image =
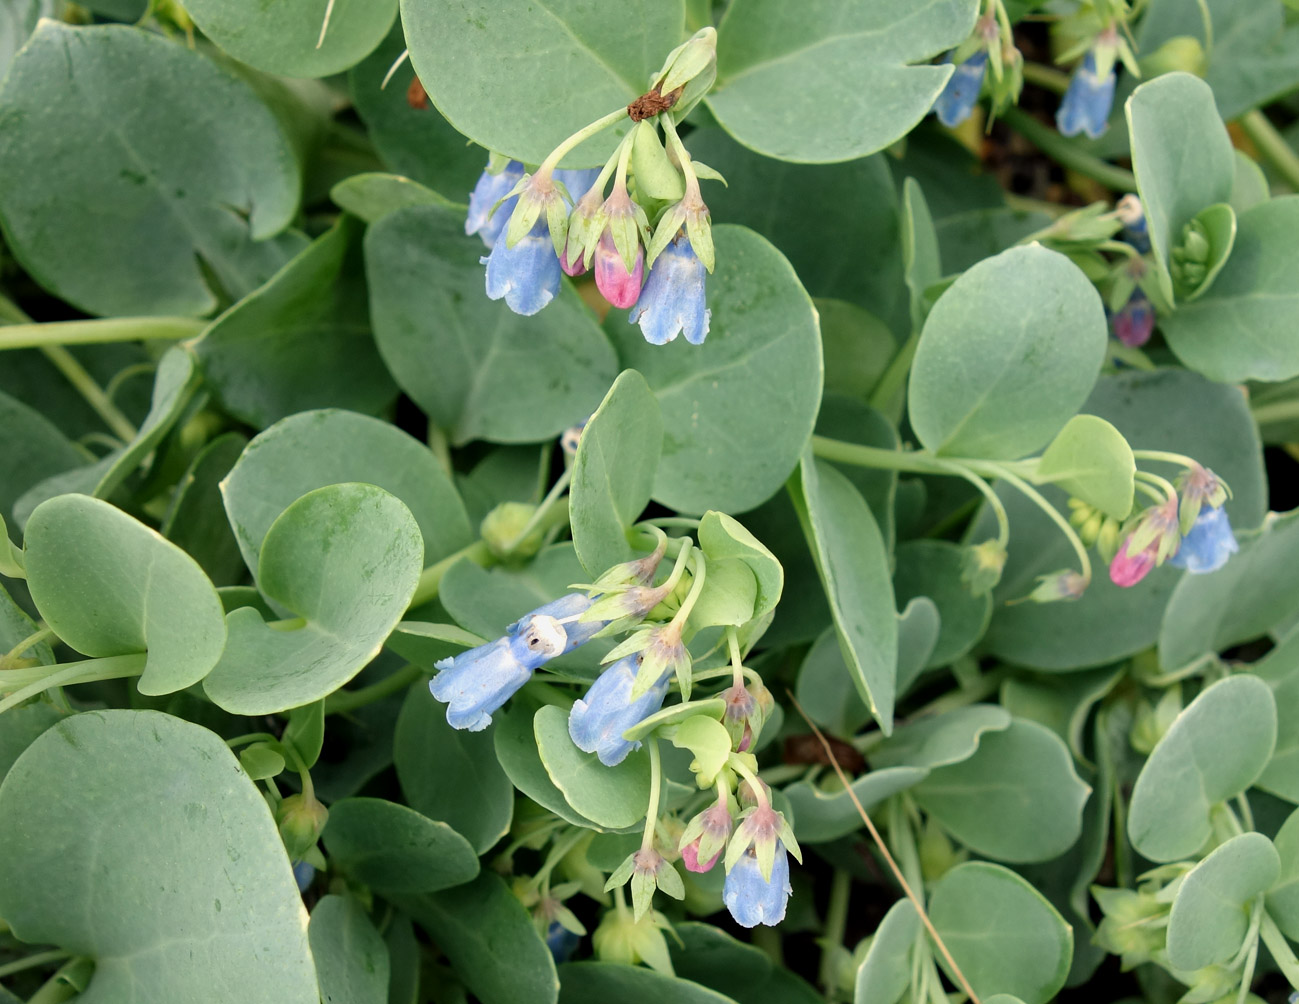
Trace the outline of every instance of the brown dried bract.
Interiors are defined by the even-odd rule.
[[[831,765],[819,741],[811,734],[788,736],[784,741],[783,758],[786,764],[812,764]],[[865,761],[861,754],[849,743],[833,737],[827,737],[836,758],[845,771],[851,774],[856,774],[865,770]]]
[[[637,98],[627,106],[628,115],[635,123],[657,115],[671,108],[681,96],[684,87],[679,87],[666,95],[661,94],[657,86],[656,87]]]
[[[418,77],[414,77],[411,82],[407,90],[406,97],[409,106],[413,109],[421,110],[429,107],[429,99],[425,89]]]

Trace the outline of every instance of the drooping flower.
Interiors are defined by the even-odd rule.
[[[742,683],[733,686],[717,695],[726,702],[722,723],[730,735],[735,748],[739,752],[747,752],[756,741],[775,702],[767,688],[758,681],[751,690]]]
[[[1189,534],[1204,506],[1218,508],[1224,505],[1230,495],[1229,487],[1212,471],[1198,463],[1194,463],[1178,477],[1176,485],[1181,498],[1179,513],[1180,526],[1184,535]]]
[[[490,171],[490,165],[479,178],[470,197],[465,229],[467,235],[478,234],[487,248],[491,250],[508,221],[517,202],[517,196],[509,198],[493,211],[498,201],[505,197],[524,176],[524,167],[521,162],[511,160],[504,169],[494,174]]]
[[[1110,326],[1115,337],[1124,344],[1130,347],[1140,347],[1148,341],[1153,331],[1155,318],[1153,304],[1139,286],[1133,290],[1124,306],[1110,317]]]
[[[638,323],[646,340],[652,344],[661,345],[673,340],[681,332],[690,344],[701,345],[708,334],[711,312],[705,305],[705,266],[696,255],[685,232],[681,231],[663,250],[654,261],[640,296],[629,316],[629,323]]]
[[[608,302],[615,307],[627,309],[635,304],[640,294],[644,275],[644,249],[639,238],[637,212],[639,208],[630,198],[621,176],[615,183],[614,189],[601,207],[600,216],[605,224],[595,245],[591,261],[597,287]]]
[[[558,292],[561,279],[560,262],[555,253],[546,223],[542,219],[511,248],[507,246],[507,240],[497,238],[490,255],[481,259],[486,266],[486,292],[489,299],[498,300],[504,298],[508,306],[516,313],[527,316],[535,314],[550,302]]]
[[[719,802],[693,817],[680,838],[680,851],[683,862],[689,871],[700,873],[709,871],[717,861],[725,847],[734,825],[728,805]]]
[[[952,128],[969,119],[981,90],[988,62],[988,52],[981,49],[955,68],[944,89],[934,103],[933,110],[943,125]],[[949,52],[947,62],[952,58]]]
[[[1148,253],[1151,249],[1148,226],[1141,201],[1138,195],[1130,193],[1123,196],[1116,205],[1115,213],[1123,227],[1122,234],[1123,240],[1142,254]]]
[[[538,608],[509,626],[506,636],[435,663],[439,672],[430,683],[430,691],[436,699],[448,705],[447,720],[453,728],[480,731],[490,724],[492,714],[528,681],[536,668],[586,642],[605,625],[599,622],[581,623],[578,618],[591,604],[584,594],[573,593]]]
[[[788,899],[793,890],[789,880],[789,864],[784,846],[778,840],[772,867],[768,876],[764,877],[755,852],[751,849],[744,852],[726,875],[723,890],[723,901],[734,920],[743,927],[752,928],[760,925],[775,926],[784,920]]]
[[[1086,53],[1082,62],[1073,75],[1057,113],[1057,127],[1062,135],[1071,137],[1083,133],[1093,139],[1099,138],[1107,129],[1115,91],[1116,74],[1112,64],[1106,76],[1098,76],[1095,50]]]
[[[1239,548],[1225,510],[1221,507],[1204,506],[1199,513],[1189,533],[1184,536],[1177,552],[1169,560],[1169,564],[1196,574],[1204,574],[1219,570]]]
[[[1136,518],[1110,563],[1109,572],[1111,580],[1120,587],[1130,587],[1136,585],[1154,568],[1168,560],[1177,551],[1181,537],[1178,514],[1179,500],[1173,496],[1164,502],[1149,507]]]
[[[580,937],[556,920],[551,922],[544,936],[544,940],[556,964],[567,962],[579,944]]]
[[[597,754],[600,761],[607,766],[615,766],[642,743],[623,739],[624,733],[661,708],[667,692],[671,673],[667,671],[644,693],[635,699],[631,696],[641,658],[638,653],[620,659],[601,673],[582,699],[575,702],[569,716],[569,733],[575,745],[584,752]]]

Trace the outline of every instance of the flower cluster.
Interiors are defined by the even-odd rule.
[[[631,310],[630,319],[652,344],[663,344],[683,334],[688,342],[701,345],[708,332],[710,316],[705,297],[705,274],[715,267],[710,214],[700,192],[699,179],[721,177],[689,156],[677,133],[676,125],[711,86],[715,73],[716,30],[706,27],[670,55],[649,91],[627,106],[597,120],[566,139],[531,173],[519,162],[494,156],[472,192],[465,232],[479,234],[491,253],[485,257],[487,295],[525,316],[537,313],[558,294],[562,272],[574,277],[591,271],[598,290],[611,306]],[[563,171],[557,166],[570,151],[600,131],[628,120],[634,123],[601,170]]]
[[[1122,587],[1134,586],[1156,567],[1166,563],[1195,574],[1209,573],[1220,569],[1238,548],[1224,505],[1230,495],[1228,487],[1211,470],[1191,461],[1177,481],[1175,489],[1170,485],[1163,497],[1131,518],[1123,528],[1094,512],[1083,515],[1083,538],[1091,538],[1108,561],[1111,581]],[[1075,505],[1075,522],[1084,509]]]
[[[573,746],[605,767],[616,767],[643,745],[648,747],[652,781],[643,841],[599,889],[615,892],[619,915],[602,923],[596,933],[597,952],[658,960],[659,916],[650,909],[656,891],[680,899],[686,894],[678,859],[688,872],[703,873],[725,860],[723,902],[740,925],[778,924],[790,892],[788,853],[802,860],[790,825],[771,803],[770,789],[755,775],[758,767],[753,751],[774,708],[774,700],[756,672],[743,665],[742,628],[727,626],[723,636],[730,653],[730,668],[707,670],[706,679],[730,672],[729,687],[692,702],[695,671],[688,644],[701,628],[690,620],[708,579],[705,553],[687,537],[671,540],[653,525],[641,525],[658,538],[653,552],[610,568],[594,582],[525,614],[497,639],[438,662],[429,690],[447,706],[447,721],[455,728],[476,731],[488,727],[493,713],[530,680],[534,671],[597,636],[624,635],[603,659],[606,667],[569,709],[567,726]],[[559,957],[569,948],[576,921],[560,902],[549,886],[549,870],[577,848],[576,841],[560,842],[540,874],[522,887],[520,898]],[[695,754],[690,766],[700,791],[716,790],[716,800],[683,824],[673,812],[660,816],[662,777],[659,744],[664,739]],[[659,581],[664,557],[675,550],[671,571]],[[665,708],[666,697],[675,685],[682,702]],[[627,915],[621,887],[630,884],[632,909]]]
[[[991,68],[990,92],[993,115],[1017,101],[1023,85],[1023,58],[1014,43],[1011,23],[1001,0],[994,0],[967,41],[944,56],[943,62],[957,64],[944,89],[935,101],[933,110],[943,125],[953,128],[968,120],[984,87],[987,71]]]

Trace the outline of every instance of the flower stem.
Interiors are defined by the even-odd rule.
[[[1170,499],[1176,499],[1177,493],[1173,485],[1166,479],[1150,472],[1138,470],[1135,473],[1135,477],[1138,481],[1153,485],[1160,489],[1164,494],[1165,498]]]
[[[52,950],[28,956],[0,967],[0,978],[7,977],[16,973],[71,957],[71,953],[63,950]]]
[[[535,528],[547,520],[558,501],[568,487],[571,480],[573,467],[569,467],[560,476],[524,526],[504,550],[509,554],[513,553]]]
[[[651,783],[645,827],[642,840],[641,849],[648,850],[652,848],[658,813],[662,774],[659,745],[657,738],[649,737],[647,745],[649,753],[651,772]]]
[[[1091,582],[1092,573],[1090,560],[1085,547],[1077,534],[1062,514],[1034,488],[1015,474],[1003,468],[1001,475],[1009,483],[1016,488],[1053,520],[1065,535],[1079,558],[1081,575],[1086,582]]]
[[[411,684],[426,674],[423,668],[413,664],[409,664],[376,683],[354,690],[338,690],[326,699],[325,715],[345,713],[370,704],[405,689]]]
[[[1157,450],[1135,449],[1132,452],[1135,459],[1139,460],[1160,461],[1188,468],[1196,467],[1198,463],[1191,458],[1179,453]]]
[[[1113,190],[1127,192],[1136,190],[1136,178],[1131,172],[1111,164],[1086,152],[1058,132],[1014,106],[1002,110],[1002,120],[1027,140],[1068,169],[1092,179]]]
[[[0,350],[83,344],[112,343],[151,340],[167,340],[176,341],[196,335],[206,327],[207,322],[185,317],[130,317],[124,318],[105,318],[29,324],[18,324],[0,327]]]
[[[143,672],[146,658],[144,653],[85,660],[56,666],[31,667],[40,674],[27,670],[10,670],[0,676],[0,687],[7,688],[18,683],[20,688],[11,692],[0,702],[0,714],[36,695],[54,687],[138,676]]]
[[[702,551],[694,547],[691,552],[694,560],[694,577],[689,591],[681,606],[672,619],[672,623],[683,627],[689,616],[702,591],[706,578],[706,561]]]
[[[1264,159],[1291,189],[1299,192],[1299,156],[1260,109],[1253,109],[1240,117],[1237,121],[1242,130],[1251,141]]]
[[[759,806],[767,809],[770,805],[765,789],[757,776],[743,761],[738,754],[733,753],[728,756],[727,765],[740,774],[749,785]]]
[[[830,993],[835,983],[835,957],[836,949],[842,948],[846,928],[852,881],[852,875],[845,869],[836,869],[833,874],[823,933],[820,939],[821,949],[819,980],[823,989]]]
[[[22,653],[43,642],[56,637],[55,632],[47,627],[38,630],[20,641],[4,655],[0,657],[0,670],[5,670],[20,657]],[[0,541],[0,547],[6,542]]]
[[[626,107],[621,107],[577,131],[558,145],[538,168],[537,174],[552,172],[559,164],[565,155],[582,142],[627,117]]]
[[[408,608],[413,609],[430,601],[438,595],[441,579],[451,567],[463,558],[485,567],[489,567],[496,562],[485,542],[478,540],[425,568],[421,574]]]
[[[960,465],[953,464],[947,465],[950,473],[966,480],[971,484],[981,493],[988,503],[994,514],[998,524],[998,542],[1003,548],[1007,545],[1010,535],[1010,527],[1005,507],[1000,498],[989,484],[982,478]]]
[[[742,664],[742,658],[738,641],[738,636],[734,626],[727,626],[726,631],[727,639],[732,669],[732,686],[737,689],[743,688],[744,682],[744,672]]]

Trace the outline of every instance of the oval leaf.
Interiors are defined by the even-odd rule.
[[[582,431],[573,465],[569,500],[572,537],[579,560],[593,579],[616,564],[634,557],[626,535],[630,526],[640,516],[650,499],[663,441],[663,425],[658,403],[643,377],[633,369],[622,372]]]
[[[1202,691],[1181,713],[1156,746],[1138,776],[1133,789],[1128,820],[1128,836],[1136,850],[1154,862],[1167,862],[1193,856],[1211,835],[1210,809],[1245,790],[1261,775],[1273,751],[1277,729],[1276,707],[1269,686],[1255,676],[1241,675],[1221,680]]]
[[[1125,520],[1133,507],[1135,460],[1127,440],[1108,421],[1093,415],[1077,415],[1068,422],[1043,453],[1038,463],[1034,481],[1050,482],[1069,494],[1097,508],[1115,520]]]
[[[386,1004],[389,973],[388,949],[358,900],[342,895],[326,895],[317,903],[311,914],[308,932],[312,954],[315,960],[321,999],[328,1004]]]
[[[931,921],[978,996],[985,1000],[993,994],[1013,994],[1027,1004],[1046,1004],[1063,986],[1071,965],[1073,950],[1073,931],[1049,902],[1021,876],[1001,866],[981,861],[957,866],[945,874],[935,886],[929,906]]]
[[[299,625],[269,626],[255,609],[243,606],[226,615],[230,638],[220,662],[204,682],[205,693],[220,707],[235,714],[270,714],[316,701],[342,686],[378,654],[383,642],[402,617],[417,584],[422,564],[422,543],[415,519],[401,501],[373,484],[335,484],[309,492],[282,512],[269,529],[260,553],[258,583],[265,596],[304,621]]]
[[[358,881],[378,892],[432,892],[471,881],[479,871],[478,855],[468,841],[446,823],[435,821],[404,805],[376,798],[347,798],[331,804],[324,840],[329,859]]]
[[[250,88],[192,50],[146,31],[122,26],[75,27],[45,19],[10,69],[0,106],[0,211],[8,245],[27,270],[48,289],[87,312],[106,315],[208,313],[222,296],[242,296],[269,277],[286,258],[276,243],[263,240],[287,227],[298,207],[299,179],[293,151],[275,119]],[[209,285],[208,274],[222,287],[219,293]],[[69,86],[50,88],[56,78]]]
[[[217,665],[227,640],[221,601],[207,576],[192,558],[160,535],[106,502],[81,495],[62,495],[38,505],[27,525],[25,558],[29,589],[42,617],[68,645],[87,656],[102,657],[149,652],[138,686],[141,694],[160,695],[183,689],[203,679]],[[86,596],[95,597],[92,606],[85,602]]]
[[[1066,257],[1035,244],[1009,249],[970,268],[943,293],[926,318],[909,381],[910,418],[918,439],[929,449],[953,455],[1007,459],[1018,458],[1047,443],[1081,407],[1095,384],[1105,350],[1108,330],[1100,297],[1087,277]]]
[[[317,1004],[319,997],[307,936],[307,918],[268,806],[220,737],[200,727],[154,711],[109,710],[78,714],[53,727],[27,749],[0,786],[0,913],[22,941],[54,944],[96,961],[85,1001],[224,999],[260,1004]],[[76,791],[76,798],[49,798],[50,791]]]

